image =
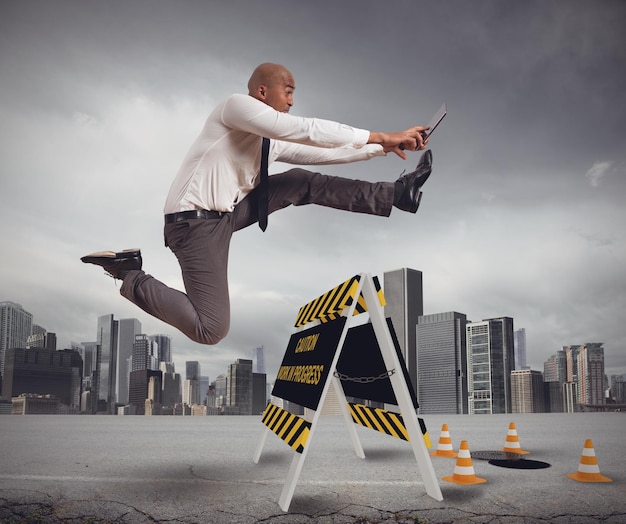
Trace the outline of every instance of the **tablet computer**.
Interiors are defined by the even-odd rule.
[[[447,114],[447,106],[445,101],[436,112],[433,116],[428,124],[429,129],[421,132],[424,140],[430,137],[436,128]],[[405,149],[403,144],[400,144],[399,149],[404,150]]]
[[[445,101],[431,119],[428,125],[429,129],[424,132],[424,138],[430,137],[434,131],[446,115],[447,113],[447,107]]]

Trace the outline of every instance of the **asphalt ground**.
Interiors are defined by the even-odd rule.
[[[474,473],[488,482],[476,485],[459,485],[439,480],[444,499],[438,502],[426,494],[413,453],[408,443],[366,428],[356,428],[367,458],[357,458],[342,417],[321,417],[287,513],[277,505],[295,451],[273,434],[269,434],[258,465],[252,459],[263,428],[260,416],[158,417],[126,416],[0,416],[0,522],[60,522],[275,523],[543,523],[560,524],[600,522],[611,524],[626,523],[626,413],[586,413],[576,414],[494,415],[490,416],[424,415],[434,449],[438,442],[442,425],[447,424],[455,451],[465,439],[473,455],[483,455],[503,449],[510,421],[515,423],[521,448],[531,452],[522,459],[550,465],[537,470],[495,466],[484,459],[472,458]],[[578,470],[586,438],[592,440],[600,472],[614,481],[610,483],[579,483],[566,476]],[[438,479],[454,474],[457,458],[431,457]]]

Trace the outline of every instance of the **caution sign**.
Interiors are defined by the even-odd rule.
[[[342,315],[343,311],[352,305],[355,299],[361,278],[361,275],[356,275],[310,302],[301,307],[296,318],[294,327],[301,327],[311,322],[318,320],[323,323],[331,321],[338,318]],[[356,315],[367,312],[367,307],[364,297],[359,292],[357,301],[354,308],[354,315]],[[378,277],[373,277],[373,281],[380,306],[384,307],[386,304],[380,283]]]
[[[401,369],[387,369],[381,351],[373,326],[369,323],[361,326],[354,327],[349,330],[337,364],[336,375],[340,378],[343,390],[346,396],[394,405],[398,404],[390,378],[391,373],[403,373],[415,410],[419,407],[414,389],[407,370],[391,320],[387,318],[387,324]]]
[[[273,432],[297,452],[301,454],[307,441],[311,427],[311,423],[298,416],[287,411],[269,402],[267,406],[262,418],[262,422]]]
[[[401,414],[392,412],[381,408],[372,408],[361,404],[349,403],[350,413],[354,422],[358,424],[405,441],[410,441],[410,439]],[[430,448],[432,445],[426,426],[422,418],[418,418],[419,425],[425,442],[426,447]]]
[[[264,427],[253,458],[255,463],[259,462],[267,435],[272,432],[289,445],[295,453],[278,502],[283,511],[288,510],[301,471],[320,419],[324,403],[332,385],[345,421],[348,434],[357,457],[366,458],[355,426],[361,425],[406,441],[412,448],[427,494],[439,501],[443,499],[436,475],[427,449],[430,445],[425,425],[416,415],[417,401],[390,321],[385,318],[383,309],[385,301],[378,279],[366,274],[360,274],[349,279],[301,307],[296,318],[295,326],[298,331],[291,336],[280,367],[277,373],[272,395],[277,401],[267,405],[262,419]],[[399,408],[397,413],[348,401],[347,396],[395,405]],[[309,408],[312,412],[306,419],[279,407],[280,399]],[[357,323],[355,317],[360,314],[368,314],[370,323]]]
[[[312,409],[316,410],[334,358],[347,318],[341,317],[331,322],[322,324],[294,334],[290,338],[289,343],[276,377],[272,395]]]

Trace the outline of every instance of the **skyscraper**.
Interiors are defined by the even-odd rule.
[[[144,334],[138,334],[134,337],[132,357],[132,371],[137,371],[146,369],[154,371],[159,370],[158,357],[157,358],[158,351],[157,344],[150,339],[151,338]]]
[[[545,405],[546,412],[551,412],[555,413],[564,411],[564,394],[563,387],[567,380],[567,361],[565,349],[557,350],[556,354],[551,356],[548,360],[544,362],[544,368],[543,379],[547,390],[546,407]]]
[[[524,327],[514,331],[514,344],[515,364],[514,369],[518,370],[527,369],[526,346],[526,332]]]
[[[200,388],[198,380],[190,379],[186,379],[183,383],[183,388],[182,399],[184,404],[191,406],[200,403]]]
[[[160,362],[160,368],[162,375],[162,405],[171,407],[182,402],[181,387],[181,379],[180,374],[175,373],[174,363]]]
[[[391,319],[414,389],[418,390],[417,373],[416,327],[419,318],[423,313],[423,301],[422,272],[408,268],[404,268],[384,273],[384,293],[387,304],[384,309],[385,316]]]
[[[514,361],[513,334],[513,319],[509,317],[501,317],[467,324],[467,346],[469,409],[469,414],[486,414],[511,413],[512,408],[511,399],[510,377]]]
[[[266,390],[267,380],[265,373],[257,373],[253,372],[252,377],[252,403],[251,414],[261,414],[264,410],[267,404]]]
[[[115,396],[116,386],[117,362],[118,321],[114,320],[113,314],[108,314],[98,318],[97,331],[98,354],[97,365],[97,411],[115,414]]]
[[[8,399],[24,394],[53,395],[64,405],[78,410],[80,405],[82,366],[82,358],[78,352],[70,349],[59,351],[36,348],[32,349],[20,348],[10,348],[7,353],[2,395]]]
[[[135,318],[119,319],[118,352],[116,379],[116,402],[123,404],[128,404],[128,398],[130,374],[129,363],[133,354],[133,345],[135,340],[135,336],[141,333],[141,324],[139,320]]]
[[[419,316],[416,335],[418,386],[417,394],[421,414],[435,413],[468,414],[467,362],[466,353],[466,315],[454,312]]]
[[[558,382],[561,386],[567,379],[567,360],[564,350],[557,350],[556,354],[551,356],[548,360],[544,362],[544,382]]]
[[[185,365],[186,369],[185,381],[183,383],[183,402],[189,405],[198,404],[200,403],[200,384],[199,384],[201,373],[200,363],[197,361],[186,361]]]
[[[614,402],[620,404],[626,403],[626,383],[623,375],[611,375],[610,380],[610,386],[611,396]]]
[[[131,371],[130,375],[129,396],[129,404],[135,406],[136,414],[141,415],[145,415],[145,409],[146,401],[149,397],[150,392],[155,396],[161,393],[162,389],[161,384],[161,371],[142,369],[144,370]],[[161,403],[161,398],[153,398],[155,403]],[[150,387],[151,382],[154,385]]]
[[[542,373],[539,371],[527,369],[521,369],[511,371],[511,387],[512,413],[542,413],[546,411],[544,389],[544,383]]]
[[[188,380],[199,380],[200,376],[200,363],[197,361],[186,361],[186,373],[185,378]]]
[[[580,345],[563,346],[566,357],[566,372],[567,376],[566,380],[567,388],[567,392],[563,391],[567,398],[565,402],[566,407],[570,401],[575,406],[579,403],[580,395],[578,376],[578,354],[580,349]]]
[[[266,372],[265,368],[264,355],[264,346],[262,345],[258,347],[251,350],[252,355],[253,367],[253,373],[260,373],[265,374]]]
[[[227,375],[221,373],[215,380],[215,406],[220,407],[225,406],[227,401]]]
[[[26,348],[27,344],[27,340],[32,331],[32,314],[23,309],[22,305],[7,301],[5,302],[0,302],[0,376],[4,376],[4,370],[6,354],[7,350],[13,348]]]
[[[27,348],[37,348],[46,349],[54,351],[57,349],[56,344],[57,341],[55,333],[48,332],[48,331],[39,325],[33,324],[32,328],[32,332],[27,339]]]
[[[578,359],[579,403],[585,405],[595,405],[604,404],[605,395],[604,378],[604,349],[602,343],[586,343],[579,348]]]
[[[198,382],[199,392],[199,404],[203,404],[206,405],[207,391],[208,393],[210,383],[209,376],[205,376],[201,375]]]
[[[227,391],[227,405],[231,407],[238,407],[240,415],[252,415],[253,376],[252,369],[252,360],[244,359],[238,359],[228,367]]]
[[[161,334],[154,335],[150,335],[150,339],[158,344],[158,362],[172,362],[171,342],[171,338],[169,335]]]

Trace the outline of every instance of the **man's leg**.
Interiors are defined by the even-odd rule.
[[[142,271],[130,271],[124,280],[119,293],[153,316],[177,328],[192,340],[209,345],[217,344],[228,332],[230,323],[230,308],[227,275],[228,254],[231,234],[231,215],[227,214],[220,219],[194,219],[166,225],[165,232],[167,244],[176,256],[181,267],[186,294],[169,287]]]
[[[297,168],[280,174],[269,176],[269,213],[282,209],[291,205],[296,206],[310,204],[314,204],[352,212],[363,213],[382,216],[389,216],[394,202],[394,182],[369,182],[326,175]],[[257,218],[257,191],[253,190],[245,199],[236,206],[236,212],[234,230],[242,229],[255,222]]]

